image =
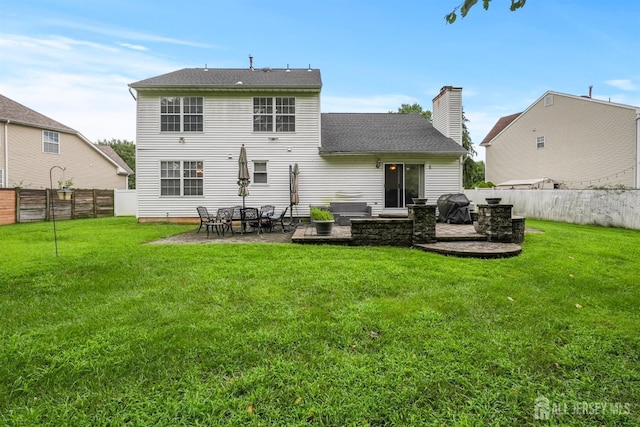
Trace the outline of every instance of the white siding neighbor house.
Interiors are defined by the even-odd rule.
[[[245,205],[258,207],[271,203],[279,211],[290,205],[290,168],[298,164],[299,204],[294,207],[294,216],[309,216],[309,205],[323,205],[333,201],[357,201],[369,203],[374,214],[404,212],[412,197],[428,197],[434,202],[442,194],[462,191],[462,159],[466,152],[461,145],[461,88],[445,87],[434,99],[434,118],[447,115],[438,128],[417,114],[354,114],[344,113],[322,114],[320,109],[321,75],[318,69],[250,69],[184,69],[130,84],[136,95],[137,107],[136,167],[139,221],[192,221],[197,215],[196,207],[202,205],[212,209],[242,205],[242,198],[238,196],[238,157],[243,143],[246,149],[251,179]]]
[[[636,107],[594,99],[589,96],[577,96],[548,91],[523,112],[500,118],[481,144],[486,150],[486,180],[503,187],[514,181],[553,181],[551,188],[569,188],[574,189],[610,187],[640,188],[640,107]]]

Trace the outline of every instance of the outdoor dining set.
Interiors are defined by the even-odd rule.
[[[234,225],[239,225],[241,234],[249,232],[254,232],[259,233],[267,231],[272,231],[279,225],[282,232],[286,231],[284,223],[288,207],[276,214],[275,205],[264,205],[259,208],[238,206],[226,208],[220,208],[214,213],[210,212],[205,206],[198,206],[197,209],[200,220],[200,225],[197,231],[198,233],[205,226],[208,238],[212,230],[223,237],[227,231],[235,235]]]

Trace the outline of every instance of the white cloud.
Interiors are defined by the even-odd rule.
[[[80,132],[92,141],[111,138],[135,140],[135,103],[128,91],[128,84],[154,75],[174,70],[181,67],[147,52],[129,47],[125,48],[63,37],[51,36],[41,38],[10,34],[0,34],[0,48],[3,58],[9,58],[0,69],[0,93]]]
[[[628,91],[634,91],[638,89],[638,86],[631,81],[633,80],[625,79],[612,79],[614,80],[609,80],[605,81],[605,83],[618,89]]]
[[[147,47],[141,45],[137,45],[128,43],[119,43],[120,46],[134,50],[145,51],[149,50],[148,49]]]
[[[209,44],[161,36],[156,35],[113,26],[107,26],[94,22],[81,22],[74,20],[66,20],[59,19],[55,20],[47,20],[46,24],[58,26],[64,28],[79,30],[88,33],[103,35],[123,39],[170,44],[202,48],[216,48],[216,46]]]

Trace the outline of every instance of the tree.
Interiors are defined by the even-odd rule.
[[[446,23],[452,24],[456,21],[457,17],[457,13],[458,9],[461,15],[464,19],[471,8],[477,4],[478,0],[463,0],[465,1],[458,6],[450,13],[445,16]],[[525,6],[526,0],[511,0],[510,10],[515,11]],[[483,0],[483,9],[488,10],[491,0]]]
[[[418,113],[422,115],[422,117],[431,122],[432,113],[428,110],[424,110],[418,103],[413,103],[412,105],[406,104],[402,104],[398,109],[397,113]],[[390,113],[396,113],[391,111],[390,111]]]
[[[485,176],[485,165],[483,161],[474,162],[474,169],[472,174],[471,183],[470,187],[465,188],[475,188],[479,183],[484,182]]]
[[[473,147],[472,141],[466,124],[469,120],[466,117],[463,108],[462,113],[462,145],[467,151],[463,164],[463,186],[466,188],[471,188],[476,181],[475,179],[476,171],[476,162],[472,159],[477,153]]]
[[[125,162],[134,172],[134,174],[130,175],[128,181],[128,185],[129,189],[136,189],[135,171],[136,163],[135,145],[132,141],[111,139],[110,141],[104,140],[99,140],[97,145],[107,145],[113,148],[113,149]]]

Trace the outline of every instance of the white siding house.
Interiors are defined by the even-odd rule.
[[[338,200],[367,202],[375,215],[388,211],[405,211],[412,197],[428,197],[435,201],[441,194],[462,191],[461,157],[467,153],[458,142],[444,135],[419,115],[399,114],[320,114],[321,79],[319,70],[307,69],[184,69],[131,84],[137,93],[137,181],[139,221],[186,221],[197,217],[196,207],[202,205],[212,209],[242,205],[237,183],[239,151],[244,143],[252,176],[246,206],[275,205],[279,211],[289,205],[290,165],[299,164],[299,205],[294,208],[294,216],[309,216],[309,205],[325,204]],[[458,96],[454,104],[461,112],[461,102]]]

